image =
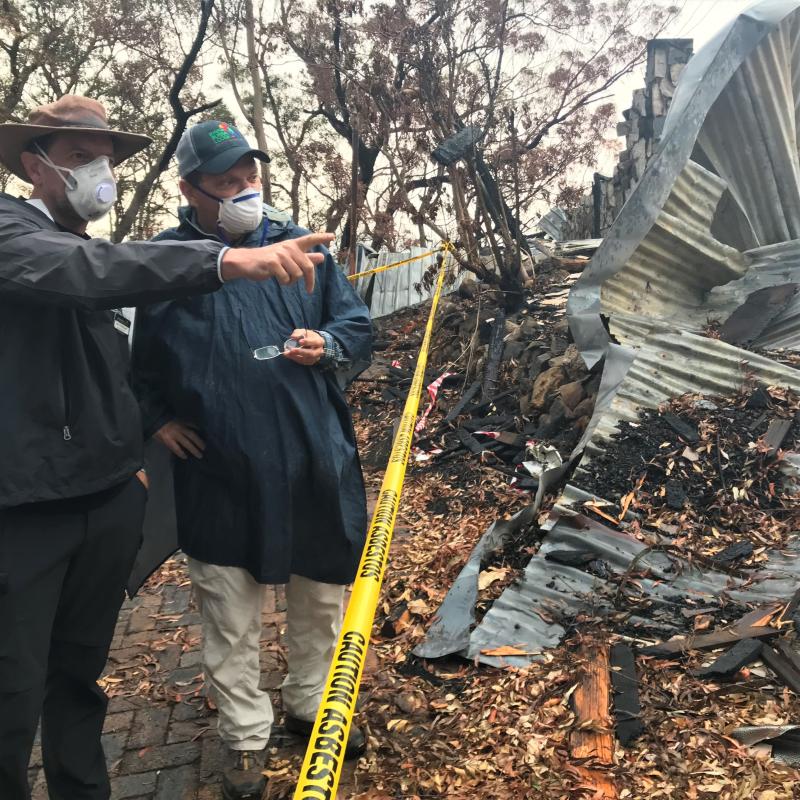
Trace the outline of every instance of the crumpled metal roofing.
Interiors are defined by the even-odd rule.
[[[537,221],[536,226],[549,235],[554,241],[559,242],[564,239],[569,220],[563,209],[556,206],[553,207]]]
[[[460,577],[459,598],[447,597],[417,655],[440,655],[453,651],[495,665],[523,665],[564,636],[562,621],[585,611],[600,615],[616,612],[611,595],[617,588],[591,572],[547,561],[546,555],[554,550],[592,551],[615,572],[624,572],[637,558],[654,576],[639,582],[647,609],[627,616],[625,628],[669,636],[678,608],[688,596],[710,603],[723,593],[744,604],[790,598],[800,582],[800,534],[781,552],[773,551],[764,567],[744,580],[686,563],[676,572],[663,554],[645,552],[644,543],[581,515],[583,501],[594,497],[580,488],[583,471],[625,418],[634,422],[639,411],[688,392],[709,395],[731,395],[750,381],[800,390],[800,372],[754,352],[700,334],[709,322],[726,322],[757,290],[800,283],[800,158],[798,154],[800,104],[800,1],[768,0],[740,15],[693,58],[683,73],[662,133],[660,148],[591,263],[571,291],[567,307],[571,331],[588,365],[605,358],[595,413],[572,459],[582,459],[557,503],[543,543],[518,583],[507,588],[473,631],[471,607],[465,615],[463,602],[475,602],[480,559],[493,540],[487,533]],[[788,300],[769,320],[759,319],[754,345],[800,349],[800,294],[785,293]],[[533,510],[565,471],[564,466],[543,475]],[[522,649],[527,655],[496,658],[485,653],[505,644]],[[618,345],[609,340],[600,315],[605,316]]]
[[[766,745],[769,753],[773,759],[796,767],[800,766],[800,726],[794,725],[771,726],[765,725],[763,726],[748,726],[734,729],[730,735],[746,746]]]
[[[660,403],[685,393],[727,396],[734,394],[750,380],[766,386],[786,386],[800,393],[800,371],[781,364],[765,357],[718,340],[680,331],[674,332],[662,328],[650,334],[632,354],[619,347],[612,347],[607,354],[604,370],[608,398],[599,397],[591,421],[578,448],[591,454],[599,451],[618,428],[619,420],[635,421],[639,410],[643,408],[657,408]]]
[[[779,598],[789,599],[797,588],[800,571],[800,541],[795,540],[786,553],[773,552],[763,569],[741,578],[697,566],[649,549],[643,543],[628,535],[608,528],[585,516],[556,516],[538,553],[528,564],[519,583],[507,589],[495,602],[470,637],[464,656],[498,666],[522,666],[543,650],[557,645],[566,631],[557,620],[570,619],[582,613],[600,617],[617,614],[625,617],[625,632],[631,636],[668,638],[681,630],[676,623],[689,597],[701,605],[716,606],[722,593],[734,602],[767,604]],[[637,577],[638,598],[645,603],[638,614],[628,603],[616,608],[614,603],[617,585],[584,570],[547,560],[547,555],[555,551],[593,554],[618,576],[624,574],[638,557],[637,566],[649,571],[648,578]],[[526,656],[489,657],[483,652],[501,645],[511,645],[531,654]]]
[[[356,290],[369,306],[371,317],[375,319],[424,302],[432,298],[435,287],[425,288],[421,286],[421,280],[426,271],[436,264],[437,253],[394,269],[391,269],[367,278],[357,280],[355,284]],[[401,252],[380,251],[376,259],[367,259],[360,248],[356,272],[366,271],[391,264],[428,252],[431,248],[413,247]],[[455,280],[447,284],[443,289],[443,294],[447,294],[457,289],[464,275],[460,272]]]
[[[744,253],[750,262],[750,268],[742,279],[712,290],[708,303],[718,306],[723,306],[729,314],[753,292],[768,287],[779,286],[792,283],[800,285],[800,238],[751,250]],[[761,347],[772,349],[788,348],[797,350],[800,339],[800,291],[785,309],[771,320],[754,342]]]
[[[663,130],[658,152],[650,161],[642,179],[570,296],[568,311],[574,336],[588,364],[600,360],[609,343],[600,315],[609,317],[611,333],[623,344],[633,347],[650,332],[652,319],[662,318],[672,327],[698,331],[711,319],[723,321],[731,310],[708,303],[710,290],[746,276],[764,248],[800,238],[800,164],[798,132],[800,117],[800,14],[796,0],[772,0],[758,4],[738,17],[694,57],[683,71]],[[784,312],[778,332],[768,331],[763,341],[800,349],[800,301]]]

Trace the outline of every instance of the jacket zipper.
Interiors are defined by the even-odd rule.
[[[62,330],[61,367],[60,383],[63,419],[63,423],[62,430],[63,440],[69,442],[72,438],[70,427],[70,410],[66,376],[67,371],[68,339],[67,330]]]
[[[64,441],[71,441],[72,436],[69,425],[69,407],[68,403],[66,381],[62,374],[60,381],[60,387],[62,414],[63,414],[62,421],[63,422],[62,433]]]

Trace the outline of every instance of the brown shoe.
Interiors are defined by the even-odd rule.
[[[223,776],[223,797],[227,800],[261,800],[267,781],[263,773],[266,757],[266,748],[260,751],[228,749],[224,759]]]
[[[352,760],[360,757],[366,750],[366,739],[361,729],[355,725],[351,725],[344,755],[344,760]],[[314,722],[305,720],[291,716],[287,714],[285,720],[284,726],[287,731],[303,738],[308,739],[311,735],[313,730]]]

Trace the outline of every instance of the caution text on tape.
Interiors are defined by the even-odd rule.
[[[443,253],[426,328],[417,363],[374,513],[327,681],[294,796],[294,800],[332,800],[335,796],[343,764],[344,752],[351,726],[371,633],[406,471],[423,384],[435,315],[442,289],[447,253]]]

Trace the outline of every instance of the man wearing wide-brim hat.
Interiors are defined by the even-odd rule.
[[[0,459],[0,799],[28,799],[27,768],[39,717],[42,723],[42,758],[51,800],[107,800],[111,793],[100,739],[107,700],[96,683],[105,663],[127,577],[139,545],[146,492],[142,473],[142,432],[138,406],[127,384],[129,324],[119,308],[215,291],[227,280],[276,278],[282,285],[304,279],[310,292],[322,252],[308,252],[333,238],[319,233],[259,248],[229,248],[214,240],[116,244],[86,236],[87,223],[108,213],[116,198],[114,166],[150,144],[147,136],[111,129],[103,105],[86,97],[68,96],[33,111],[26,124],[0,124],[0,162],[34,189],[27,201],[0,193]]]

